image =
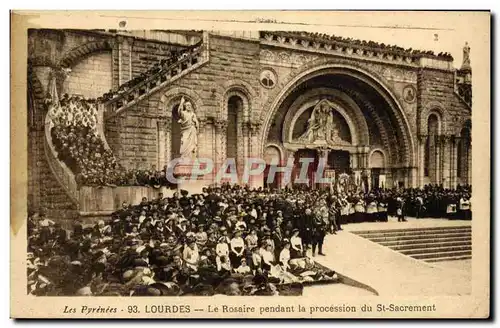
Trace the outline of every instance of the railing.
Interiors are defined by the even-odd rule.
[[[260,39],[263,43],[271,45],[278,45],[286,47],[290,47],[299,48],[305,50],[316,51],[347,56],[356,56],[371,59],[380,60],[393,63],[407,65],[419,65],[420,58],[430,58],[441,61],[449,62],[453,60],[452,57],[434,55],[423,52],[417,52],[413,53],[408,50],[403,50],[399,51],[388,48],[378,47],[367,43],[363,44],[350,43],[347,41],[336,40],[325,38],[317,37],[307,34],[302,35],[295,33],[281,31],[277,32],[267,31],[262,31]]]
[[[208,61],[208,51],[206,43],[202,43],[196,50],[185,54],[176,62],[168,66],[163,68],[157,73],[149,77],[127,90],[120,93],[105,103],[106,117],[114,116],[141,100],[147,95],[158,90],[168,83],[173,81],[184,75]]]
[[[45,119],[45,128],[44,149],[47,161],[52,172],[55,177],[58,181],[61,187],[65,190],[66,194],[70,197],[71,201],[78,206],[79,202],[79,193],[78,186],[75,179],[75,175],[73,173],[65,163],[61,161],[57,158],[57,153],[53,144],[52,139],[51,130],[54,125],[48,112]]]

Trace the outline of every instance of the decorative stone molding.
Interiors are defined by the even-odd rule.
[[[206,114],[203,105],[202,98],[193,90],[188,88],[175,86],[175,87],[168,89],[161,97],[159,103],[159,107],[165,116],[171,117],[172,113],[173,106],[184,96],[188,100],[192,102],[195,111],[199,120],[205,118]]]
[[[290,66],[297,67],[309,62],[316,60],[319,56],[305,53],[299,53],[292,51],[272,51],[264,49],[260,53],[260,57],[263,62],[268,64],[288,67]]]
[[[214,125],[216,129],[216,133],[219,133],[224,132],[224,134],[226,130],[228,125],[228,121],[226,120],[215,120],[214,123]]]
[[[396,52],[386,49],[380,49],[374,48],[364,45],[355,45],[339,42],[327,40],[312,40],[309,36],[298,37],[291,37],[285,32],[263,32],[261,38],[261,43],[268,45],[283,47],[295,50],[304,50],[317,53],[330,54],[352,57],[353,56],[359,58],[406,66],[412,66],[416,67],[420,65],[419,58],[426,55],[421,54],[416,54]],[[276,59],[276,56],[268,51],[261,54],[261,58],[266,61],[272,61]],[[450,60],[442,58],[441,60]]]
[[[102,40],[100,41],[90,42],[74,48],[69,51],[61,58],[59,62],[62,67],[70,67],[75,65],[79,61],[87,56],[92,53],[105,50],[110,51],[112,50],[112,42],[108,40]]]

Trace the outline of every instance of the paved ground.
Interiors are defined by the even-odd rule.
[[[472,260],[459,260],[455,261],[448,261],[438,262],[434,263],[434,265],[449,269],[458,270],[460,270],[467,274],[467,275],[472,276]]]
[[[470,261],[457,261],[463,263],[428,263],[409,257],[349,232],[354,230],[397,229],[415,227],[434,227],[456,225],[470,225],[470,221],[454,221],[435,219],[409,219],[409,222],[398,222],[391,218],[389,223],[364,223],[345,225],[344,230],[335,235],[328,235],[325,241],[324,250],[327,255],[326,257],[315,256],[315,260],[332,269],[359,282],[372,287],[382,296],[414,296],[467,295],[471,293],[471,270],[467,268],[467,264],[470,268]],[[337,287],[333,286],[326,289],[316,289],[324,293],[332,293],[340,295],[358,295],[363,292],[355,290],[351,287]]]

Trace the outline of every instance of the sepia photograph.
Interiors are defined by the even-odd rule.
[[[114,28],[69,27],[36,24],[20,32],[25,50],[22,92],[25,148],[26,164],[24,212],[17,215],[22,261],[16,262],[21,297],[46,304],[66,300],[51,316],[151,315],[197,313],[205,317],[231,315],[258,317],[333,317],[340,314],[355,315],[434,316],[442,309],[434,298],[468,299],[474,297],[475,260],[489,261],[489,192],[489,175],[484,170],[480,179],[475,178],[476,157],[489,166],[489,146],[476,141],[489,139],[489,94],[476,94],[475,69],[489,58],[489,12],[466,13],[484,26],[486,45],[474,39],[474,34],[461,35],[457,26],[427,26],[423,32],[414,27],[333,28],[327,11],[317,15],[329,23],[289,27],[294,16],[276,13],[275,18],[259,12],[231,28],[187,27],[172,21],[149,28],[121,15],[113,16]],[[409,23],[431,13],[399,12]],[[465,19],[456,13],[432,12],[443,17]],[[120,308],[112,298],[131,301]],[[459,315],[458,309],[447,309],[444,315]],[[364,306],[344,300],[368,300]],[[361,23],[363,12],[351,14]],[[484,241],[477,248],[472,235]],[[331,12],[338,16],[351,16],[349,12]],[[382,18],[384,12],[370,12]],[[145,306],[138,301],[153,300]],[[482,303],[481,313],[489,313]]]

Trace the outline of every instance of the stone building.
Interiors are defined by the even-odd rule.
[[[400,47],[310,33],[261,31],[257,32],[183,31],[39,30],[29,30],[28,54],[29,202],[32,209],[43,207],[68,213],[83,210],[81,192],[70,172],[53,153],[46,122],[47,107],[44,103],[54,83],[58,94],[80,95],[87,98],[100,98],[99,125],[101,136],[122,164],[129,168],[162,167],[179,154],[179,125],[176,111],[182,97],[192,104],[199,121],[197,157],[212,158],[218,168],[228,158],[235,158],[239,174],[243,172],[244,159],[248,157],[264,158],[268,164],[285,163],[290,157],[297,163],[302,157],[327,158],[328,167],[337,173],[346,172],[367,179],[369,184],[387,187],[421,187],[430,183],[450,187],[471,182],[471,72],[468,46],[464,47],[463,66],[455,70],[451,55],[404,49]],[[327,137],[322,130],[310,131],[316,106],[323,100],[331,120]],[[151,66],[168,59],[171,51],[192,50],[159,70],[147,71]],[[264,185],[264,176],[251,180],[253,186]],[[282,186],[283,182],[278,179],[274,186]]]

